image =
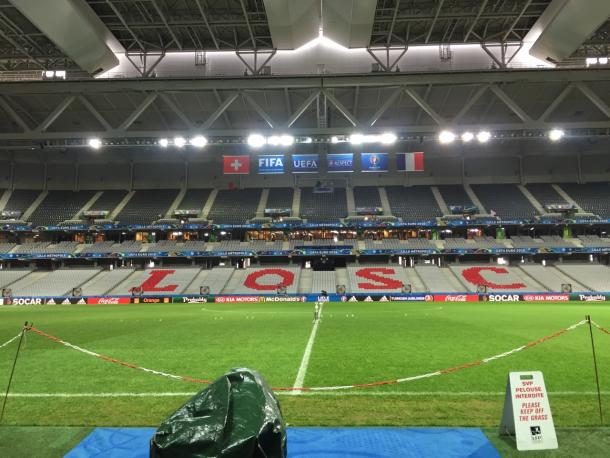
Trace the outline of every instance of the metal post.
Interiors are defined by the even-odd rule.
[[[597,391],[599,412],[600,418],[600,425],[604,426],[603,425],[603,416],[601,396],[599,380],[598,369],[597,364],[595,347],[594,342],[591,319],[590,315],[586,315],[586,319],[589,325],[591,345],[592,347],[593,362],[594,366],[595,375]]]
[[[0,425],[3,419],[6,404],[12,381],[18,357],[20,352],[21,346],[25,333],[29,329],[27,320],[22,329],[19,340],[17,349],[8,382],[1,410],[0,411]]]

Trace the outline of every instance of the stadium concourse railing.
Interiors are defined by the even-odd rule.
[[[377,292],[373,294],[354,293],[321,295],[321,294],[220,294],[203,295],[191,294],[167,295],[144,295],[140,296],[128,295],[86,296],[26,296],[0,297],[0,305],[11,306],[44,305],[68,305],[141,304],[220,303],[226,304],[237,303],[272,302],[409,302],[442,302],[446,303],[463,302],[563,302],[610,302],[610,292],[590,292],[556,293],[543,292],[493,293],[413,293]]]

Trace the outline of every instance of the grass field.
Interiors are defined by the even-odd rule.
[[[16,334],[26,320],[33,321],[36,327],[87,349],[148,368],[200,378],[214,378],[233,367],[249,367],[260,371],[273,387],[293,387],[312,329],[312,304],[264,303],[258,304],[193,304],[0,307],[0,344]],[[423,303],[325,303],[322,320],[316,333],[304,381],[305,386],[347,385],[404,377],[451,367],[504,352],[547,335],[579,321],[588,313],[601,325],[610,329],[610,306],[589,303],[555,304],[501,303],[451,304]],[[559,337],[507,357],[458,372],[402,384],[326,393],[282,394],[280,400],[289,425],[451,425],[496,427],[500,419],[507,373],[512,370],[543,370],[557,427],[600,427],[588,326],[582,326]],[[30,332],[19,359],[3,424],[22,426],[92,426],[96,425],[155,426],[202,386],[152,375],[114,364],[71,350]],[[603,395],[605,426],[610,425],[610,336],[594,330]],[[0,349],[0,387],[5,388],[17,344]]]

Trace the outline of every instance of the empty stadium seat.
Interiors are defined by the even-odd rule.
[[[369,186],[364,187],[354,187],[353,190],[354,199],[356,208],[361,207],[382,207],[379,191],[379,187]]]
[[[47,195],[44,199],[32,214],[29,219],[34,226],[41,226],[58,225],[63,221],[73,218],[79,211],[94,195],[95,191],[81,191],[77,192],[69,191],[49,191]]]
[[[343,218],[347,216],[347,205],[346,190],[343,188],[334,188],[333,193],[318,193],[314,192],[314,188],[301,188],[300,217],[308,220],[308,222],[321,223],[327,223],[338,222]]]
[[[559,185],[573,200],[577,202],[584,211],[589,212],[604,218],[610,218],[610,183],[593,183],[583,184],[563,183]]]
[[[15,282],[11,287],[14,296],[63,296],[69,294],[73,288],[79,287],[100,272],[100,269],[82,268],[72,268],[70,269],[61,269],[50,272],[48,271],[40,271],[32,273]]]
[[[123,224],[150,224],[164,216],[178,194],[178,190],[140,190],[136,191],[129,201],[117,216],[117,220]]]
[[[414,186],[410,187],[394,186],[389,186],[385,188],[391,208],[392,214],[406,221],[430,220],[443,215],[429,186]]]
[[[473,184],[471,187],[488,213],[494,212],[501,218],[505,220],[516,219],[520,219],[533,220],[537,212],[530,202],[516,185],[510,184]]]
[[[217,195],[212,207],[206,218],[213,220],[214,224],[244,224],[256,215],[256,211],[260,200],[262,190],[258,188],[253,189],[229,190],[220,190]]]

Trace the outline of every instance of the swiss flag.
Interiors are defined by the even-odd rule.
[[[411,153],[397,153],[397,171],[424,171],[424,152],[413,152]]]
[[[239,155],[235,156],[223,156],[223,174],[249,174],[250,170],[250,156],[246,155]]]

